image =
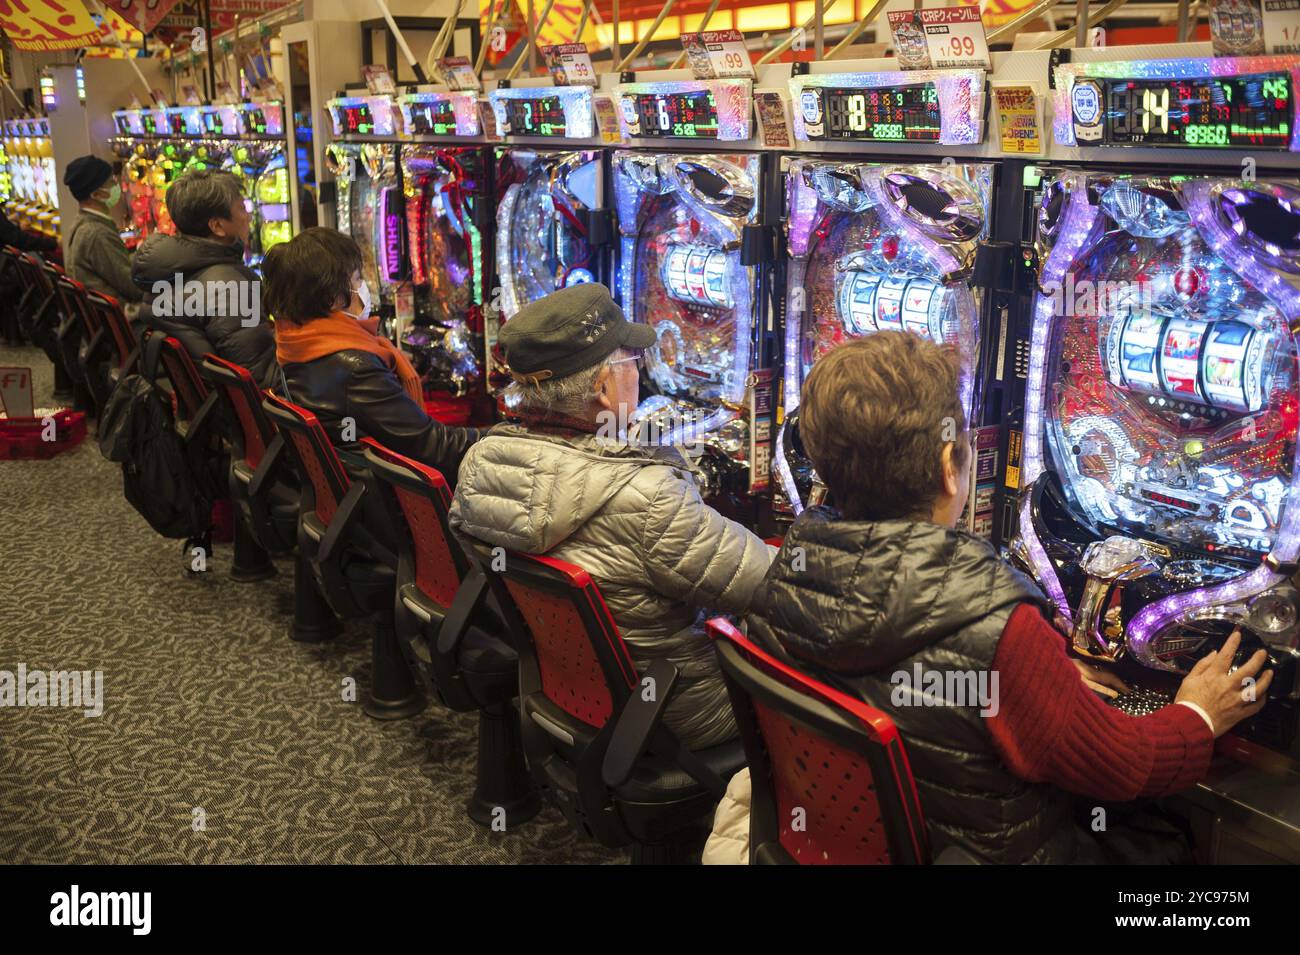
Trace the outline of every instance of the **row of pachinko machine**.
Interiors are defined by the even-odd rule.
[[[4,202],[11,220],[22,229],[57,239],[60,235],[59,189],[48,119],[44,117],[10,119],[3,123],[0,141],[0,202]]]
[[[424,373],[429,400],[451,421],[493,421],[506,380],[494,340],[521,305],[568,284],[606,282],[630,318],[654,326],[659,340],[643,357],[639,433],[688,446],[709,499],[724,512],[768,533],[826,495],[797,440],[797,415],[802,379],[820,356],[850,338],[896,328],[959,347],[970,370],[963,387],[973,448],[968,528],[1003,548],[1043,585],[1081,654],[1120,661],[1137,686],[1163,693],[1237,627],[1244,633],[1243,656],[1263,646],[1276,672],[1271,704],[1240,737],[1284,751],[1297,745],[1300,500],[1293,501],[1300,399],[1294,331],[1300,318],[1300,57],[1210,58],[1208,43],[1151,49],[994,54],[994,70],[899,71],[892,60],[774,65],[752,80],[692,80],[685,71],[605,77],[595,89],[529,80],[476,95],[418,86],[385,97],[345,91],[328,104],[337,225],[361,241],[374,299]],[[990,81],[1032,83],[1045,94],[1042,154],[1008,155],[990,120]],[[755,96],[773,90],[789,108],[789,145],[767,149],[756,128]],[[601,96],[613,105],[619,144],[602,141]]]
[[[241,182],[253,221],[249,262],[255,266],[270,247],[292,236],[292,200],[287,160],[283,105],[278,102],[247,102],[235,104],[156,107],[117,110],[113,115],[116,134],[109,144],[121,162],[120,182],[129,213],[126,228],[129,244],[134,245],[154,232],[174,233],[165,202],[166,189],[178,176],[193,168],[221,169],[233,173]]]

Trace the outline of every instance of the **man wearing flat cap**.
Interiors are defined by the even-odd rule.
[[[565,560],[586,570],[597,583],[637,665],[667,657],[681,673],[665,714],[665,723],[692,749],[709,747],[733,738],[736,732],[724,684],[701,623],[707,611],[743,613],[766,575],[773,551],[755,535],[711,508],[701,499],[691,466],[677,448],[631,444],[606,424],[611,420],[626,422],[638,404],[638,355],[657,341],[652,327],[627,321],[603,284],[583,284],[564,289],[525,306],[501,328],[500,339],[514,383],[505,396],[523,422],[499,425],[466,452],[449,516],[454,529],[493,546]]]
[[[73,160],[64,171],[64,182],[78,202],[79,213],[67,238],[66,270],[71,277],[88,288],[116,298],[130,317],[135,318],[143,293],[132,280],[130,256],[120,235],[120,227],[115,217],[121,201],[121,189],[109,163],[93,155],[86,155]]]

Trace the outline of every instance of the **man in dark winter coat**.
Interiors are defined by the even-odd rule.
[[[208,352],[247,368],[262,387],[273,385],[276,376],[275,341],[272,328],[261,307],[261,283],[257,274],[243,263],[252,220],[238,179],[228,172],[198,169],[183,174],[166,189],[166,206],[179,235],[154,234],[137,250],[132,277],[148,299],[147,325],[181,341],[197,364]]]
[[[882,332],[844,344],[819,360],[805,383],[799,434],[837,509],[811,508],[792,527],[748,618],[750,637],[823,681],[850,691],[891,716],[902,733],[936,853],[953,844],[989,863],[1102,861],[1126,836],[1107,830],[1093,843],[1076,824],[1073,794],[1108,803],[1157,796],[1191,786],[1206,774],[1215,738],[1262,707],[1272,671],[1258,679],[1255,694],[1243,694],[1243,679],[1258,675],[1266,657],[1262,651],[1230,675],[1237,634],[1184,678],[1175,703],[1137,719],[1105,704],[1101,696],[1124,686],[1115,676],[1068,657],[1066,639],[1050,624],[1052,610],[1034,583],[1000,559],[988,542],[955,528],[967,502],[970,454],[958,385],[960,368],[952,353],[911,333]],[[710,852],[720,859],[719,833],[716,826]],[[745,799],[733,784],[732,801]]]

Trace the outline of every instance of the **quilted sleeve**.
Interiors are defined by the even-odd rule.
[[[642,534],[648,579],[655,591],[699,608],[732,613],[745,613],[766,575],[773,552],[761,539],[738,523],[723,516],[703,501],[695,484],[671,470],[649,499]]]

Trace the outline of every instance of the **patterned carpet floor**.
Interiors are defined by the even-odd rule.
[[[625,858],[576,836],[552,808],[517,828],[493,833],[470,821],[463,807],[473,788],[477,720],[432,705],[416,719],[384,723],[369,718],[343,694],[346,677],[368,686],[369,642],[365,630],[353,624],[334,642],[318,647],[295,644],[287,637],[293,566],[286,561],[273,581],[239,585],[228,579],[230,547],[218,546],[206,574],[189,577],[179,543],[157,536],[122,497],[120,470],[100,456],[91,434],[78,448],[47,461],[0,461],[0,671],[102,670],[104,713],[96,718],[66,707],[0,708],[0,863],[609,863]],[[0,366],[29,366],[35,373],[37,406],[51,406],[52,368],[38,349],[0,349]]]

